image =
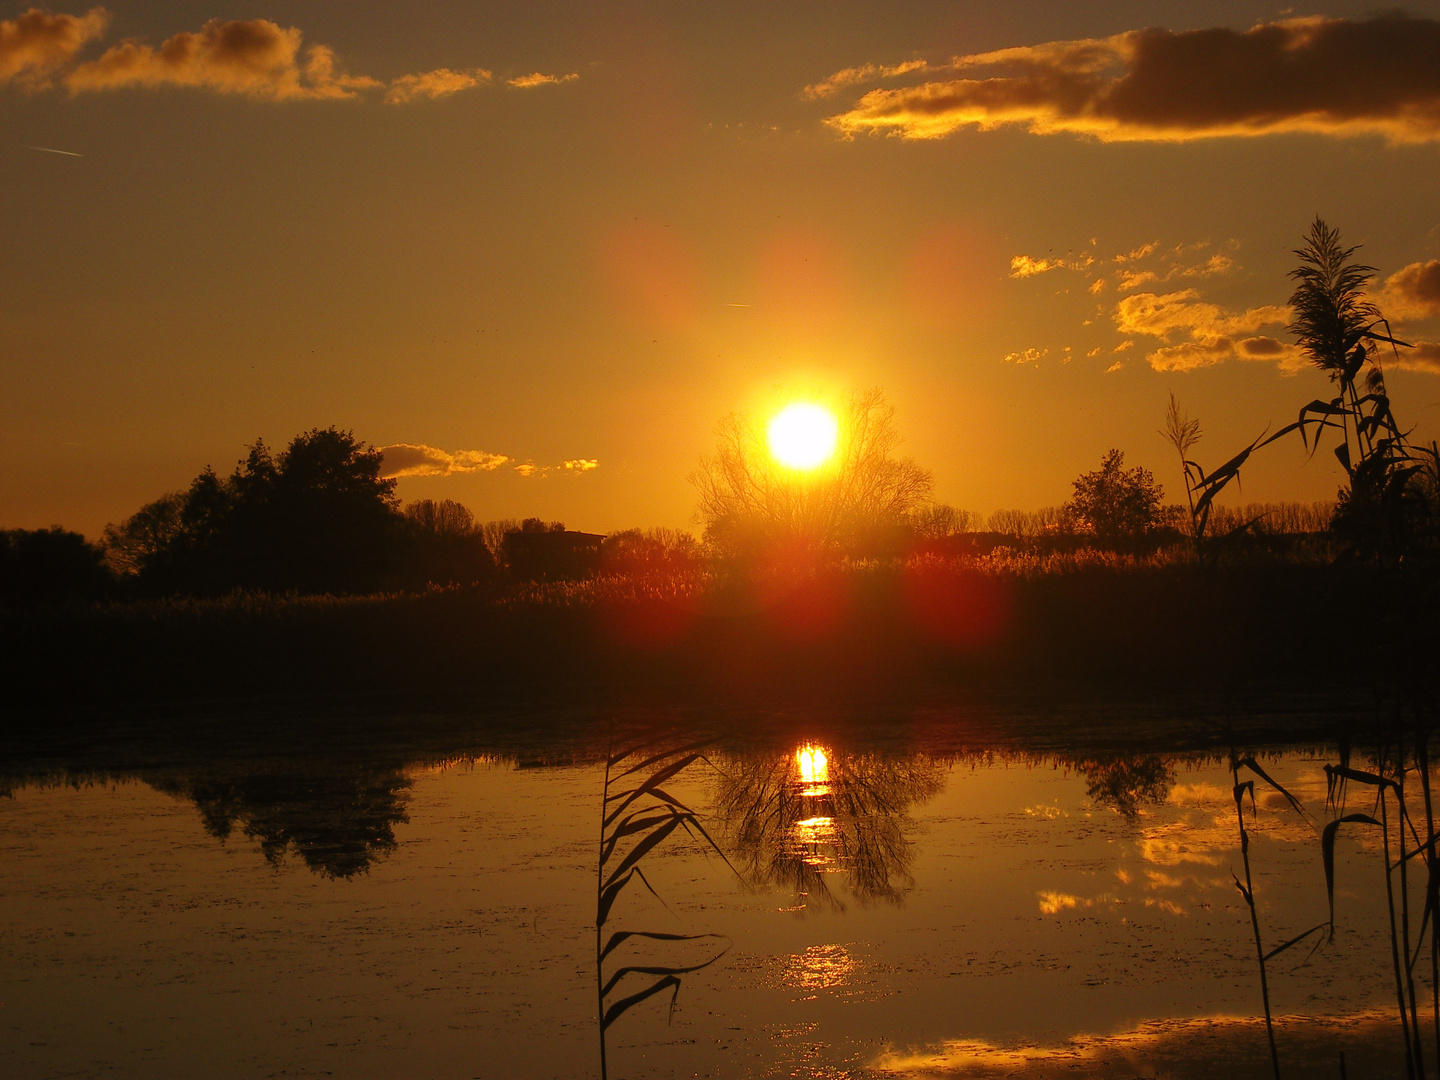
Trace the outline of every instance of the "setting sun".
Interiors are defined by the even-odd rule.
[[[811,469],[823,464],[833,455],[838,439],[838,421],[828,409],[812,403],[795,403],[784,408],[772,418],[767,429],[768,446],[773,457],[784,466],[794,469]]]

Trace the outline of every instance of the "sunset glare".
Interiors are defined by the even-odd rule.
[[[773,417],[767,428],[767,439],[771,454],[785,467],[800,470],[813,469],[823,464],[833,456],[838,440],[838,421],[828,409],[812,403],[796,403],[786,407]]]

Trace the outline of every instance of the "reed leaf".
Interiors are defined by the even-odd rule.
[[[641,974],[671,976],[677,977],[681,975],[695,972],[711,965],[728,952],[729,944],[723,950],[704,962],[686,966],[669,966],[629,965],[617,969],[605,984],[601,991],[602,996],[607,996],[628,974]]]
[[[701,757],[698,753],[692,753],[666,766],[654,774],[638,787],[624,793],[619,806],[609,813],[603,824],[607,828],[635,801],[647,795],[656,794],[659,785],[667,781]],[[679,805],[676,801],[662,793],[657,796],[674,805]]]
[[[1399,795],[1399,786],[1395,780],[1372,773],[1345,766],[1335,766],[1327,765],[1323,768],[1328,777],[1338,777],[1373,786],[1389,786]]]
[[[710,744],[708,740],[702,740],[680,747],[670,749],[649,757],[611,778],[612,783],[627,776],[640,771],[667,758],[683,755],[694,755],[688,760],[692,761],[699,757],[698,752]]]
[[[627,853],[619,866],[605,883],[606,889],[623,874],[634,866],[648,853],[672,833],[679,824],[678,816],[672,818],[669,822],[653,829]]]
[[[1325,930],[1330,924],[1328,922],[1319,924],[1290,939],[1264,955],[1263,961],[1268,961],[1277,955],[1319,931]]]
[[[602,962],[616,948],[626,940],[633,937],[662,941],[680,941],[697,940],[707,938],[715,938],[724,939],[723,935],[713,933],[691,934],[673,934],[656,932],[634,931],[615,931],[608,939],[600,955]]]
[[[1286,798],[1290,805],[1303,817],[1308,817],[1298,800],[1280,784],[1266,773],[1264,769],[1260,767],[1253,757],[1245,757],[1237,765],[1248,768]],[[1251,791],[1252,807],[1254,802],[1253,786]]]
[[[662,899],[639,868],[636,867],[621,880],[607,885],[600,895],[597,907],[597,928],[604,926],[611,908],[621,892],[628,884],[633,876],[638,876],[649,892],[664,904]]]
[[[605,866],[620,841],[628,836],[647,831],[656,826],[684,816],[671,807],[662,812],[640,811],[621,822],[610,832],[600,855],[600,865]],[[642,816],[649,812],[650,816]]]
[[[673,1010],[681,983],[676,975],[668,975],[646,989],[612,1004],[603,1015],[600,1026],[602,1035],[615,1020],[630,1008],[667,988],[672,988],[671,1010]]]
[[[1325,874],[1329,909],[1330,941],[1334,936],[1334,845],[1339,826],[1346,823],[1370,824],[1378,827],[1382,824],[1372,816],[1360,812],[1343,816],[1326,824],[1322,832],[1322,856]],[[1345,773],[1357,772],[1346,768]],[[1364,773],[1360,776],[1372,776]],[[1372,778],[1378,782],[1381,778]],[[1359,777],[1348,777],[1355,780]]]

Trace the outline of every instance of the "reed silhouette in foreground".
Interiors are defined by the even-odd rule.
[[[704,759],[702,753],[708,741],[673,745],[662,736],[617,750],[612,745],[606,761],[597,865],[596,951],[597,1008],[601,1078],[608,1077],[607,1030],[630,1008],[669,989],[672,1013],[681,985],[681,976],[706,968],[728,952],[728,944],[706,959],[692,963],[627,963],[613,969],[606,978],[606,963],[625,942],[680,943],[722,938],[713,933],[679,934],[624,929],[607,931],[613,907],[623,892],[637,879],[659,900],[640,863],[679,828],[699,840],[729,865],[722,851],[701,824],[695,812],[663,788],[690,766]],[[632,976],[648,977],[650,984],[606,1005],[609,999]]]
[[[1292,809],[1308,821],[1308,817],[1296,798],[1265,771],[1252,756],[1240,757],[1232,746],[1230,757],[1237,825],[1245,880],[1242,884],[1232,871],[1232,877],[1248,908],[1255,945],[1267,1039],[1275,1078],[1280,1080],[1281,1073],[1270,1000],[1267,966],[1270,960],[1313,936],[1321,934],[1329,924],[1321,922],[1266,952],[1264,946],[1256,903],[1249,848],[1250,834],[1246,828],[1243,810],[1245,794],[1249,794],[1253,818],[1257,812],[1255,785],[1257,779],[1283,795]],[[1242,769],[1253,775],[1248,780],[1240,780]],[[1316,948],[1322,939],[1317,938]]]
[[[1336,835],[1342,825],[1360,825],[1380,829],[1393,972],[1399,1021],[1405,1043],[1407,1074],[1413,1080],[1427,1076],[1416,972],[1428,945],[1432,1023],[1435,1053],[1440,1060],[1440,942],[1435,934],[1440,913],[1440,863],[1428,747],[1434,711],[1430,702],[1418,696],[1394,701],[1390,721],[1380,732],[1374,772],[1351,767],[1348,752],[1342,752],[1339,763],[1325,767],[1328,782],[1327,803],[1333,815],[1323,830],[1322,840],[1332,937],[1334,924],[1334,872]],[[1351,783],[1375,790],[1370,812],[1345,813],[1348,788]],[[1417,859],[1423,870],[1423,890],[1417,929],[1412,908],[1410,864]],[[1423,835],[1417,827],[1417,815],[1423,824]]]

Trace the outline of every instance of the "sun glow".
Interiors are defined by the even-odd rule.
[[[825,463],[834,453],[838,439],[838,423],[834,415],[823,406],[804,402],[788,405],[773,417],[767,428],[768,445],[772,455],[781,465],[798,470],[813,469]]]

